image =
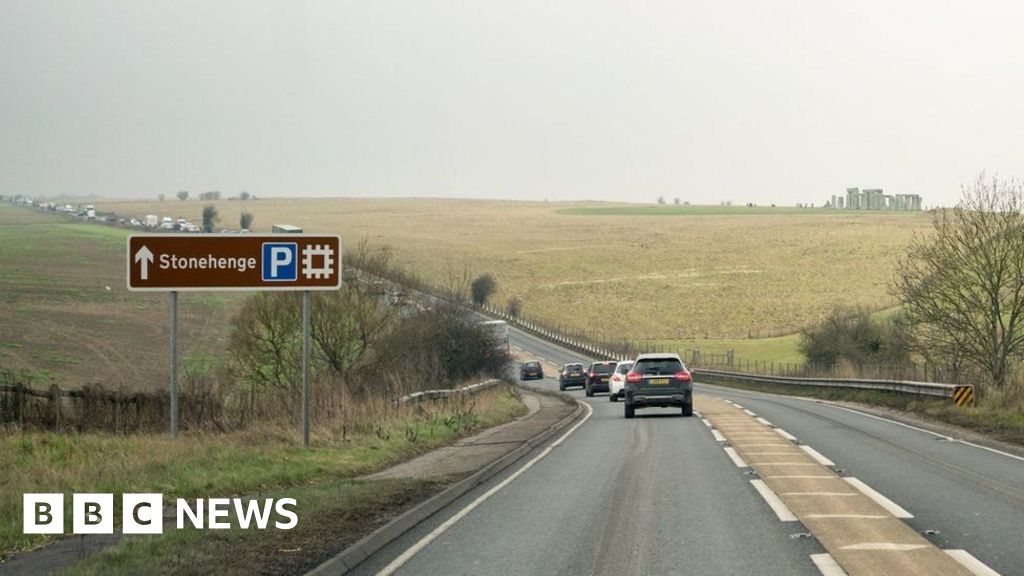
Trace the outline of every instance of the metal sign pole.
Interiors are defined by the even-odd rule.
[[[303,447],[308,449],[310,434],[310,397],[309,374],[309,351],[310,321],[309,300],[310,294],[308,290],[304,290],[302,306],[303,310],[303,334],[302,357],[302,423]]]
[[[171,342],[170,347],[170,430],[172,438],[176,438],[178,431],[178,407],[177,358],[177,291],[170,291],[170,338]]]

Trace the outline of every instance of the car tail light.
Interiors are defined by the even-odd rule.
[[[626,379],[628,383],[639,383],[642,379],[642,375],[643,374],[639,373],[629,372]]]
[[[677,372],[674,376],[675,379],[680,381],[687,382],[691,380],[691,376],[688,371],[682,370],[684,371]]]
[[[594,378],[596,375],[596,373],[594,372],[590,372],[589,375],[590,378]]]

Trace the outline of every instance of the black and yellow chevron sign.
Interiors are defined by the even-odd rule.
[[[974,399],[973,386],[967,385],[955,387],[953,396],[955,404],[958,406],[963,406],[972,404]]]

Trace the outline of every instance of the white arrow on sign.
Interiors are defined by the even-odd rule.
[[[154,255],[144,244],[136,253],[134,257],[134,261],[140,264],[141,271],[140,276],[141,280],[148,280],[148,266],[153,260]]]

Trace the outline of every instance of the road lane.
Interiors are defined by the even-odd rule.
[[[676,410],[648,410],[635,420],[624,420],[621,403],[609,403],[605,394],[586,399],[580,390],[570,394],[586,402],[595,410],[590,420],[547,456],[455,524],[407,562],[397,574],[681,574],[820,574],[809,556],[824,551],[815,540],[793,536],[803,531],[799,523],[782,523],[750,485],[748,475],[733,465],[700,418],[681,418]],[[361,566],[357,574],[373,574],[501,479],[496,480],[459,501]],[[542,385],[554,390],[558,383],[549,377]]]
[[[781,428],[835,463],[845,476],[854,476],[911,513],[913,517],[904,521],[942,549],[964,549],[994,570],[1005,575],[1023,573],[1024,565],[1024,462],[875,417],[826,403],[702,384],[698,382],[695,389],[700,393],[720,396],[738,403]]]

